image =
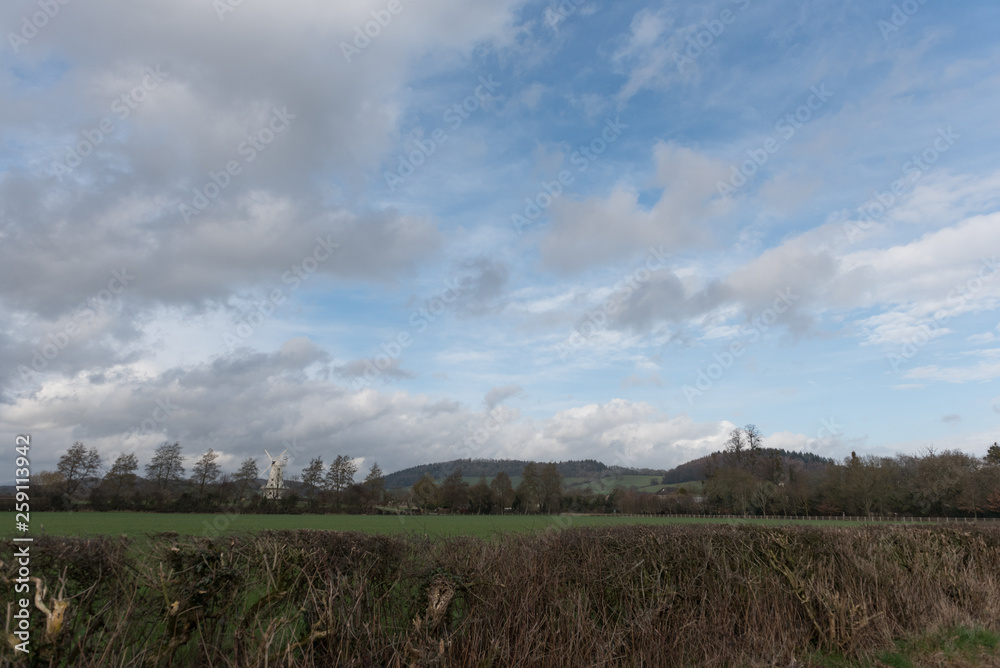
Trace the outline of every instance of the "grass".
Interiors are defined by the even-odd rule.
[[[511,532],[535,532],[553,528],[582,527],[608,527],[637,524],[660,526],[684,524],[737,524],[746,522],[741,520],[691,518],[627,517],[571,515],[551,516],[497,515],[417,516],[352,515],[234,515],[182,513],[80,512],[36,512],[31,515],[31,535],[73,536],[96,535],[135,535],[172,531],[182,535],[214,535],[218,532],[247,531],[252,532],[269,529],[314,529],[382,534],[416,534],[442,537],[462,535],[484,537]],[[806,524],[828,526],[854,526],[854,522],[753,519],[753,525]],[[14,536],[12,521],[0,529],[0,537]]]
[[[981,627],[954,626],[937,632],[910,639],[896,641],[894,649],[877,652],[873,658],[851,661],[839,653],[817,654],[811,657],[812,665],[818,668],[918,668],[936,666],[956,668],[987,666],[1000,666],[1000,634]]]

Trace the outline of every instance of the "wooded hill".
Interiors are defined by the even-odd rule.
[[[610,466],[592,459],[561,462],[556,463],[557,469],[564,479],[596,479],[612,476],[639,476],[661,478],[663,485],[705,480],[713,456],[720,466],[726,461],[727,453],[718,452],[686,463],[669,470]],[[483,476],[489,481],[502,471],[512,478],[519,477],[528,461],[524,460],[466,459],[419,465],[385,475],[386,489],[409,488],[428,472],[435,480],[442,480],[458,468],[462,469],[462,476],[467,479]],[[761,448],[760,455],[767,458],[778,457],[784,465],[808,470],[823,469],[834,461],[811,453],[794,452],[772,448]]]
[[[693,460],[667,471],[663,475],[663,484],[674,484],[692,481],[705,481],[714,457],[716,466],[720,467],[727,464],[729,456],[726,452],[715,452],[710,455]],[[778,457],[785,467],[792,467],[804,470],[820,470],[831,464],[835,463],[833,459],[822,457],[812,453],[795,452],[774,448],[761,448],[759,456],[766,458]]]
[[[410,487],[428,473],[437,480],[441,480],[460,467],[464,478],[477,478],[484,475],[489,481],[502,471],[511,477],[519,477],[528,461],[523,460],[462,459],[451,461],[419,465],[385,475],[386,489],[396,489]],[[617,473],[628,474],[641,474],[645,469],[627,469],[620,467],[610,467],[595,460],[576,460],[557,463],[557,469],[564,478],[596,478]],[[663,475],[660,470],[652,475]]]

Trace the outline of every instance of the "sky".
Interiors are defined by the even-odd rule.
[[[175,0],[15,1],[0,6],[0,437],[31,434],[33,471],[49,469],[75,440],[98,449],[107,463],[129,451],[144,465],[162,442],[180,441],[189,464],[211,447],[230,472],[244,459],[287,449],[293,474],[317,456],[347,455],[386,471],[455,458],[596,459],[610,465],[669,468],[721,448],[733,427],[757,424],[766,444],[840,459],[854,451],[882,455],[951,449],[982,455],[997,438],[1000,419],[1000,161],[1000,5],[994,2],[718,0],[711,2],[452,0]]]

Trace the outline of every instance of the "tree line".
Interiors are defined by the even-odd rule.
[[[384,494],[384,478],[377,462],[373,463],[363,483],[355,481],[359,469],[351,457],[338,455],[328,469],[323,466],[321,457],[314,459],[303,473],[301,483],[296,476],[287,477],[288,485],[281,499],[265,499],[260,492],[262,471],[254,457],[244,459],[235,473],[224,472],[218,462],[219,453],[211,449],[201,455],[187,472],[180,442],[166,442],[156,448],[150,461],[144,467],[144,478],[139,475],[139,462],[135,453],[120,453],[105,473],[103,459],[95,447],[87,448],[83,442],[76,442],[59,459],[55,471],[44,471],[31,478],[36,510],[67,510],[86,502],[93,510],[144,510],[186,512],[207,512],[223,507],[237,507],[250,512],[290,512],[299,507],[303,491],[310,507],[354,511],[366,510],[382,502]]]
[[[352,457],[337,454],[328,465],[318,455],[297,475],[286,476],[286,489],[281,499],[265,499],[260,492],[262,472],[254,458],[246,458],[235,473],[222,472],[216,451],[209,449],[186,471],[180,443],[164,443],[156,449],[141,478],[135,453],[120,453],[105,473],[99,452],[77,441],[59,460],[56,469],[32,477],[34,509],[67,509],[85,504],[96,510],[210,511],[223,507],[237,507],[246,512],[436,512],[484,514],[584,512],[607,513],[708,513],[749,515],[954,516],[1000,516],[1000,445],[995,443],[982,458],[954,450],[890,457],[852,453],[842,461],[821,463],[765,447],[759,430],[752,424],[732,432],[723,451],[710,456],[704,464],[704,481],[664,487],[653,494],[617,484],[616,475],[592,478],[590,484],[567,487],[556,464],[524,463],[516,487],[505,466],[489,480],[480,466],[478,482],[468,483],[461,465],[440,471],[444,478],[426,472],[408,488],[388,489],[379,463],[373,463],[363,481],[357,482],[358,468]]]
[[[515,487],[506,471],[499,471],[488,484],[485,475],[481,475],[476,483],[470,484],[464,480],[462,467],[455,469],[439,484],[428,472],[414,484],[407,500],[411,504],[422,510],[437,510],[444,509],[450,512],[471,512],[477,514],[501,514],[507,512],[534,513],[558,513],[563,507],[563,477],[553,462],[541,466],[531,461],[522,467],[520,483]]]
[[[732,431],[724,452],[713,456],[708,463],[702,501],[697,504],[680,493],[663,504],[669,512],[688,512],[696,505],[704,512],[741,514],[836,515],[867,516],[1000,516],[1000,445],[994,443],[982,458],[954,450],[888,457],[853,452],[842,461],[815,468],[786,463],[765,447],[755,426]]]

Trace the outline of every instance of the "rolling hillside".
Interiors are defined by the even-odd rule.
[[[727,455],[723,452],[717,452],[710,455],[687,462],[668,471],[663,474],[663,482],[667,484],[680,483],[690,481],[704,481],[713,456],[720,465],[725,462]],[[764,457],[778,456],[785,467],[792,466],[806,470],[821,469],[835,461],[810,453],[795,452],[772,448],[762,448],[761,452]]]
[[[574,460],[556,463],[567,490],[590,487],[594,492],[619,487],[634,487],[641,491],[655,492],[665,487],[683,485],[693,490],[700,487],[699,483],[705,480],[713,456],[720,465],[725,461],[726,453],[718,452],[711,455],[693,460],[667,471],[655,469],[610,466],[595,460]],[[460,467],[464,481],[473,484],[482,476],[489,481],[502,471],[508,475],[515,487],[519,484],[524,466],[529,462],[525,460],[464,459],[415,466],[385,475],[387,489],[409,488],[428,472],[438,483]],[[780,459],[784,466],[808,469],[824,468],[834,461],[811,453],[792,452],[780,449],[765,448],[760,451],[764,457]]]
[[[490,481],[498,473],[502,471],[511,477],[513,484],[517,486],[524,466],[530,462],[523,460],[504,460],[464,459],[420,465],[385,475],[386,487],[390,489],[407,488],[416,483],[427,472],[439,482],[460,467],[465,481],[474,483],[483,475]],[[595,480],[603,476],[626,475],[638,475],[641,471],[619,467],[611,467],[595,460],[577,460],[557,463],[557,468],[568,486],[575,480]],[[653,471],[653,477],[662,477],[663,471]],[[650,476],[646,476],[648,485]]]

